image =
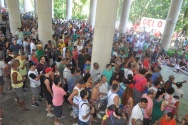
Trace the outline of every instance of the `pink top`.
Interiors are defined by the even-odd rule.
[[[115,111],[110,110],[107,111],[108,116],[109,116]]]
[[[169,93],[165,93],[165,98],[164,96],[165,100],[165,101],[169,102],[171,106],[174,106],[177,101],[175,100],[173,96],[168,94]],[[173,110],[174,109],[168,106],[166,106],[165,109],[167,111],[172,112]]]
[[[144,118],[147,118],[148,120],[149,117],[147,113],[147,109],[151,109],[152,111],[153,107],[153,100],[148,96],[146,95],[148,94],[143,94],[142,98],[146,98],[148,100],[148,104],[146,108],[144,110]]]
[[[64,100],[63,96],[66,94],[66,93],[63,88],[59,87],[54,84],[52,85],[53,95],[53,100],[52,101],[54,106],[61,106],[63,104]]]

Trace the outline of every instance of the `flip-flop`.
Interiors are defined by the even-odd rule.
[[[25,108],[21,110],[25,112],[30,111],[29,109]]]
[[[67,116],[62,115],[60,118],[57,119],[63,119],[67,117]]]
[[[53,124],[56,125],[64,125],[61,123],[55,123],[57,124]]]

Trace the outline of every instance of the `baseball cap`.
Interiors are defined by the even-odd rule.
[[[45,73],[48,73],[54,69],[49,67],[45,69]]]

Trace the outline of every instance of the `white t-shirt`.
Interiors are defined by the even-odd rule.
[[[62,53],[63,51],[63,58],[65,58],[65,55],[66,47],[64,47]]]
[[[107,95],[103,95],[102,99],[101,97],[100,100],[104,100],[107,99],[108,87],[108,85],[106,81],[105,83],[101,83],[103,84],[99,87],[99,91],[102,93],[105,93]]]
[[[83,47],[81,44],[81,46],[77,45],[77,49],[79,54],[81,49],[82,51]]]
[[[83,116],[85,116],[90,112],[90,108],[88,102],[88,100],[84,101],[83,100],[79,102],[79,120],[83,122],[88,122],[90,119],[90,115],[85,119],[83,119]],[[86,103],[88,104],[85,104]]]
[[[175,64],[175,70],[176,70],[180,69],[179,64]]]
[[[32,54],[34,49],[35,51],[36,49],[36,47],[34,43],[30,43],[30,50]]]
[[[128,79],[128,75],[131,74],[133,77],[133,73],[132,70],[125,68],[124,71],[124,76],[127,80]]]
[[[115,51],[113,51],[113,55],[117,57],[118,55],[119,54]]]
[[[0,76],[4,75],[3,74],[4,62],[2,61],[0,61]]]
[[[181,100],[181,95],[185,95],[184,94],[183,90],[178,88],[176,86],[174,87],[175,91],[175,95],[179,97]]]
[[[139,103],[133,107],[131,116],[130,117],[129,121],[129,125],[132,125],[132,118],[137,119],[135,120],[139,119],[143,121],[143,114],[144,110],[143,109],[139,107]]]
[[[71,76],[71,71],[69,69],[65,68],[63,72],[63,74],[64,78],[69,79],[67,78]]]
[[[38,73],[36,68],[35,71],[33,71],[29,70],[28,73],[28,77],[30,81],[30,87],[34,87],[33,88],[37,87],[41,85],[40,79],[38,80],[39,81],[35,80],[36,77],[38,77],[39,74]],[[35,77],[33,80],[33,78],[30,77],[30,74],[34,75],[31,77]]]

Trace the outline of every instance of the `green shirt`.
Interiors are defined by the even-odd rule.
[[[37,49],[36,54],[39,61],[40,57],[44,55],[45,54],[43,50],[38,50]]]

